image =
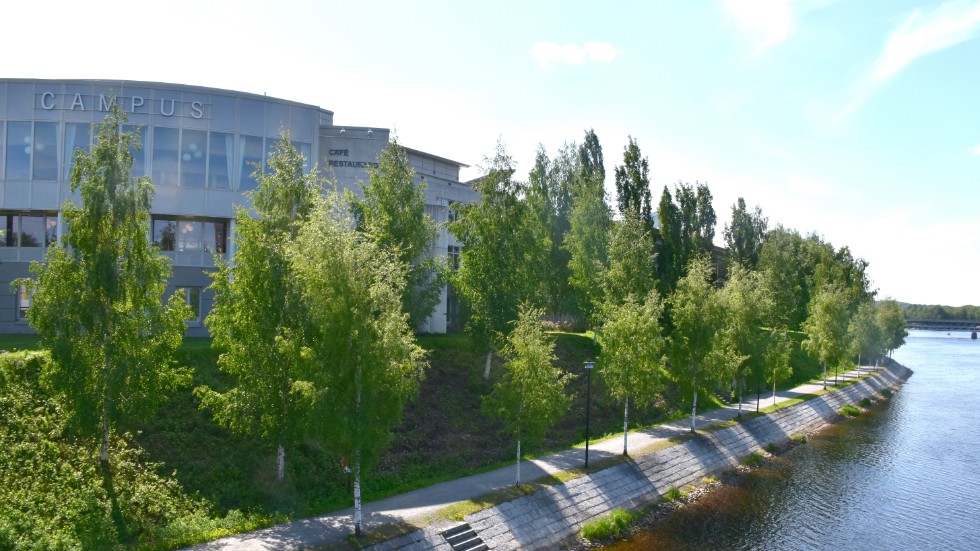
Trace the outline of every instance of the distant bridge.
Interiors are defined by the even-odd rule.
[[[980,330],[980,320],[947,320],[925,319],[906,319],[906,327],[909,329],[920,329],[942,331],[960,331],[971,332]]]

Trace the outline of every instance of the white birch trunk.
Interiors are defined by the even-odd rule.
[[[355,535],[359,537],[362,533],[362,510],[361,495],[360,478],[361,468],[360,449],[355,452],[354,475],[354,515]]]
[[[110,364],[110,357],[107,351],[104,366],[104,382],[105,388],[103,397],[102,426],[102,440],[99,458],[103,465],[108,466],[109,460],[110,429],[109,414],[109,406]]]
[[[697,401],[697,392],[696,387],[694,391],[693,401],[691,423],[691,433],[696,432],[696,423]]]
[[[627,396],[625,400],[624,415],[624,440],[623,457],[628,456],[628,451],[627,447],[628,439],[628,422],[629,400],[629,396]]]
[[[493,351],[491,347],[488,351],[485,362],[485,367],[483,377],[485,381],[488,380],[490,372],[492,359],[493,355]]]
[[[858,359],[858,371],[861,372],[861,355],[859,352]]]
[[[276,480],[278,483],[282,483],[284,479],[284,472],[285,452],[283,444],[279,444],[277,451],[277,473]]]
[[[826,362],[822,362],[823,370],[823,377],[824,381],[823,382],[823,388],[826,389],[827,387],[827,369]]]
[[[520,487],[521,481],[521,442],[518,437],[517,443],[516,464],[516,481],[515,485]]]
[[[738,403],[738,418],[742,417],[742,405],[743,400],[742,389],[743,386],[741,380],[736,379],[736,388]]]
[[[776,403],[776,378],[774,373],[773,392],[772,396],[773,398],[773,404],[775,407]]]

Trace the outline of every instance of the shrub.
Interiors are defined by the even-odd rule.
[[[664,502],[671,502],[682,499],[686,495],[682,490],[675,487],[672,487],[664,494],[663,499]]]
[[[743,464],[750,467],[756,467],[762,464],[763,460],[763,456],[757,452],[752,452],[744,461],[743,459]]]
[[[621,509],[615,509],[608,516],[585,524],[582,529],[581,534],[584,539],[593,540],[603,540],[618,537],[637,519],[636,515]]]
[[[840,411],[842,415],[852,417],[857,417],[860,413],[860,409],[853,405],[849,404],[845,404]]]
[[[860,405],[865,408],[867,408],[871,406],[872,405],[872,401],[869,397],[865,397],[860,401]]]
[[[807,435],[803,433],[797,433],[792,435],[791,440],[792,442],[800,444],[808,442],[807,441]]]
[[[778,444],[774,443],[770,443],[766,445],[765,449],[770,453],[776,453],[779,449],[779,448]]]
[[[886,398],[888,398],[892,397],[893,393],[893,391],[889,388],[885,388],[880,391],[880,395]]]

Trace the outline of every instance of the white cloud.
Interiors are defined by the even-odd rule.
[[[838,121],[860,108],[877,89],[917,59],[973,39],[980,35],[980,1],[953,0],[945,3],[934,9],[927,11],[916,9],[889,35],[882,52],[875,61],[870,71],[858,86],[854,97],[836,117]]]
[[[610,43],[590,41],[581,46],[574,44],[566,44],[561,46],[552,42],[542,41],[535,44],[529,51],[530,55],[535,59],[541,68],[548,69],[557,64],[579,65],[588,60],[603,63],[609,63],[622,53]]]
[[[794,15],[792,0],[723,0],[723,6],[731,21],[745,34],[750,37],[755,53],[760,53],[770,47],[787,39],[794,29]]]
[[[980,155],[980,145],[978,145],[974,147],[972,151],[974,155]]]

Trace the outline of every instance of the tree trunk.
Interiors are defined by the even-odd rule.
[[[492,345],[488,351],[485,362],[485,367],[483,377],[486,382],[489,377],[491,366],[492,359],[493,355],[493,350]]]
[[[279,444],[277,451],[277,472],[276,479],[277,483],[282,483],[284,479],[284,472],[285,452],[283,444]]]
[[[361,492],[361,480],[360,476],[361,470],[361,457],[360,448],[355,452],[354,473],[354,514],[355,536],[362,536],[362,515]]]
[[[857,368],[858,366],[858,371],[861,372],[861,355],[859,352],[858,357],[858,361]]]
[[[629,400],[629,396],[627,396],[625,400],[624,415],[624,444],[623,455],[624,457],[628,456],[627,444],[628,440],[628,422]]]
[[[826,362],[820,362],[822,363],[823,371],[823,387],[826,391],[827,385],[827,369]]]
[[[108,469],[109,463],[110,425],[109,415],[110,413],[110,383],[111,361],[109,353],[107,349],[106,353],[104,367],[104,386],[102,416],[102,437],[101,448],[99,458],[100,462]]]
[[[693,396],[692,414],[691,421],[691,431],[692,433],[696,432],[696,423],[697,401],[697,390],[695,384],[695,388]]]
[[[776,377],[774,372],[773,389],[773,404],[775,407],[776,403]]]
[[[736,391],[738,402],[738,413],[737,417],[741,420],[742,414],[742,379],[736,379]]]
[[[521,482],[521,442],[519,437],[517,440],[516,466],[516,481],[515,486],[520,486]]]

